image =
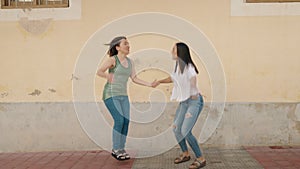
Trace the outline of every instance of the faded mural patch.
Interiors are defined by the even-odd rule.
[[[24,30],[32,35],[41,35],[45,33],[48,29],[53,20],[54,19],[48,18],[48,19],[30,20],[28,18],[24,17],[25,18],[21,18],[18,23],[19,23],[20,27]]]

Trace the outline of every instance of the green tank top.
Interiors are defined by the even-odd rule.
[[[127,96],[127,86],[128,78],[130,77],[131,73],[132,66],[129,58],[126,57],[126,59],[128,63],[128,67],[127,68],[122,65],[119,60],[116,54],[114,57],[116,61],[116,63],[114,67],[109,69],[109,73],[113,73],[114,74],[113,81],[112,83],[107,82],[104,87],[103,94],[103,100],[107,99],[114,96]]]

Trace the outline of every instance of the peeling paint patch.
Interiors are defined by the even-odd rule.
[[[48,30],[49,26],[52,21],[52,19],[51,18],[47,19],[35,20],[28,20],[28,18],[21,18],[19,21],[19,25],[27,32],[33,35],[40,35],[44,33]]]
[[[8,96],[8,93],[6,92],[2,93],[1,93],[0,97],[3,98]]]
[[[211,109],[209,113],[211,115],[212,119],[214,119],[215,120],[216,118],[217,120],[220,114],[219,110],[215,107]]]
[[[4,98],[8,96],[9,95],[8,91],[9,91],[8,87],[1,85],[0,86],[0,98]]]
[[[255,104],[255,108],[257,112],[265,112],[264,108],[265,110],[265,108],[263,104],[257,104],[256,106]]]
[[[72,75],[71,80],[78,80],[80,79],[73,74]]]
[[[33,91],[34,92],[27,94],[30,95],[35,96],[39,96],[41,93],[41,91],[36,89]]]
[[[0,105],[0,111],[2,112],[6,112],[7,110],[5,107]]]
[[[57,90],[51,88],[47,90],[51,92],[53,93],[57,92],[55,91]]]
[[[300,122],[295,122],[295,128],[298,132],[300,135]]]

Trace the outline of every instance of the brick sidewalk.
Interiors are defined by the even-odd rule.
[[[126,161],[118,161],[111,157],[110,153],[105,151],[90,151],[68,152],[50,152],[28,153],[0,153],[0,169],[182,169],[187,168],[194,158],[188,162],[176,165],[173,162],[174,158],[178,156],[180,152],[179,148],[174,148],[163,154],[153,157],[147,158],[133,159]],[[207,160],[207,165],[204,169],[264,169],[300,169],[300,147],[244,147],[246,148],[233,149],[211,148],[204,148],[203,152]]]
[[[209,148],[204,148],[203,153],[207,161],[207,165],[204,169],[263,169],[263,167],[253,158],[251,156],[245,149],[231,149]],[[133,166],[133,169],[188,169],[189,165],[192,163],[195,158],[193,154],[191,154],[192,159],[187,162],[179,164],[174,164],[173,162],[175,157],[178,157],[180,153],[180,149],[176,148],[177,149],[173,148],[173,149],[161,155],[149,158],[140,159],[136,159]]]
[[[131,169],[134,161],[134,159],[129,160],[120,162],[111,157],[110,153],[103,151],[82,151],[78,152],[53,152],[31,153],[14,153],[0,154],[0,168],[3,169],[72,169],[115,169],[113,168]]]
[[[282,146],[266,146],[264,147],[245,147],[246,150],[266,169],[300,169],[300,147]]]

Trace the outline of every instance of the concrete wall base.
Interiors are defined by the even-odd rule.
[[[1,135],[0,144],[0,152],[23,152],[44,151],[93,150],[102,148],[94,143],[83,130],[77,118],[73,104],[65,102],[55,103],[0,103],[0,131]],[[217,146],[234,147],[256,145],[254,146],[267,145],[300,145],[300,103],[226,103],[222,119],[217,128],[212,135],[203,145],[206,146]],[[147,137],[154,136],[162,132],[172,125],[177,103],[167,103],[164,111],[159,118],[152,122],[145,124],[132,122],[130,125],[129,134],[132,137]],[[194,128],[193,132],[196,137],[200,136],[201,129],[209,111],[209,103],[206,104]],[[103,104],[99,103],[100,110],[109,124],[113,124],[112,119]],[[150,106],[146,103],[133,103],[132,106],[136,109],[142,109]]]

